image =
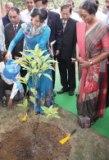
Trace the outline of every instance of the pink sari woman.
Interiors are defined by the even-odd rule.
[[[107,53],[108,56],[109,50],[109,34],[106,27],[102,23],[97,21],[91,28],[86,31],[86,23],[82,22],[82,23],[77,22],[77,42],[79,50],[79,57],[85,62],[89,63],[89,65],[83,66],[81,68],[81,75],[79,91],[79,95],[77,101],[77,107],[79,118],[79,122],[82,127],[90,127],[91,124],[98,118],[102,116],[103,116],[104,109],[106,104],[107,84],[107,58],[106,54],[105,55],[103,59],[101,56],[101,60],[98,60],[98,62],[97,62],[97,58],[99,59],[99,55],[103,53]]]

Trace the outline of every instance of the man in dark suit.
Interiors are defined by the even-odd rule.
[[[61,83],[63,87],[58,93],[61,94],[69,91],[69,95],[73,95],[74,94],[75,86],[75,65],[73,61],[72,63],[72,58],[75,58],[76,50],[76,21],[70,18],[71,10],[72,12],[71,7],[68,6],[70,5],[65,5],[61,7],[61,13],[63,26],[63,30],[62,43],[61,47],[59,51],[58,59],[59,63],[59,69],[60,73]]]
[[[14,7],[12,7],[9,12],[9,15],[10,23],[6,25],[4,30],[5,40],[6,49],[8,49],[10,43],[20,28],[22,23],[20,19],[20,12],[18,8]],[[16,46],[12,53],[12,56],[13,58],[21,56],[20,52],[23,50],[23,38]]]
[[[61,47],[62,30],[62,23],[60,17],[60,15],[54,12],[47,10],[48,3],[48,0],[34,0],[35,6],[37,8],[42,8],[46,9],[48,12],[48,14],[47,23],[51,30],[50,41],[50,43],[54,41],[56,41],[56,42],[54,46],[54,57],[55,59],[57,55],[58,55],[60,47]],[[52,74],[53,78],[53,85],[54,87],[55,79],[55,73],[53,70]]]
[[[22,21],[20,19],[20,10],[18,8],[14,7],[12,7],[9,12],[9,15],[10,23],[6,25],[4,30],[5,40],[6,49],[8,49],[10,43],[15,36],[17,32],[18,32],[21,27]],[[23,45],[24,39],[22,38],[17,44],[12,52],[12,58],[15,59],[18,57],[22,57],[21,56],[20,52],[23,51]],[[26,74],[28,72],[21,67],[20,73],[23,78]],[[26,93],[26,86],[24,83],[23,86]]]
[[[54,45],[54,59],[58,57],[57,56],[59,53],[59,51],[61,47],[61,42],[62,38],[61,40],[62,36],[62,24],[59,14],[56,13],[51,11],[48,11],[48,24],[51,30],[50,41],[50,43],[54,41],[56,41],[56,43]],[[54,88],[55,82],[55,71],[52,71],[53,84],[53,88]]]

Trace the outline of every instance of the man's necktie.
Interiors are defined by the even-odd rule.
[[[14,25],[14,30],[16,34],[17,28],[17,27],[18,26]]]
[[[66,25],[66,21],[64,21],[62,22],[63,26],[63,32],[65,29]]]

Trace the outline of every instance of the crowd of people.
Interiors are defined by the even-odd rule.
[[[104,113],[104,109],[109,105],[109,64],[108,60],[109,54],[109,0],[105,0],[105,5],[102,11],[99,7],[99,1],[95,0],[84,0],[75,12],[74,7],[74,3],[72,0],[68,0],[57,10],[52,10],[54,11],[48,9],[48,0],[25,0],[25,5],[26,9],[20,12],[19,8],[15,7],[12,2],[7,2],[5,5],[6,11],[6,15],[3,17],[1,17],[0,24],[0,82],[0,101],[2,105],[5,94],[5,90],[11,89],[11,94],[8,102],[8,106],[12,106],[13,99],[15,95],[19,92],[24,94],[27,86],[23,85],[19,82],[17,77],[20,75],[25,78],[27,71],[22,68],[15,63],[15,59],[17,59],[22,56],[20,52],[27,50],[34,50],[37,45],[43,51],[43,55],[49,55],[53,59],[58,61],[58,64],[62,89],[56,92],[58,94],[62,94],[68,92],[69,96],[73,96],[75,92],[76,84],[76,74],[78,74],[79,80],[78,92],[77,97],[77,103],[78,121],[80,126],[84,128],[90,127],[98,118],[102,117]],[[55,67],[54,70],[49,69],[44,72],[51,76],[52,81],[48,78],[42,75],[38,81],[37,87],[31,84],[37,91],[36,103],[34,109],[37,114],[41,114],[43,112],[40,106],[44,105],[47,107],[51,106],[54,102],[53,102],[55,82]],[[75,62],[78,63],[78,72],[75,66]],[[50,48],[52,48],[53,55],[50,54]],[[12,75],[9,73],[11,67]]]

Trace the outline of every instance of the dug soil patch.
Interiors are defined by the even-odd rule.
[[[59,144],[59,141],[65,134],[61,129],[54,125],[51,125],[47,123],[43,122],[40,122],[38,125],[38,122],[32,122],[30,123],[26,123],[22,125],[22,124],[15,128],[11,131],[4,134],[3,137],[2,141],[0,143],[0,160],[68,160],[69,158],[71,147],[69,143],[67,143],[63,146],[64,145]]]

